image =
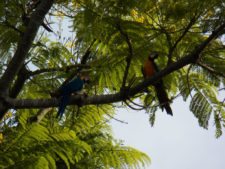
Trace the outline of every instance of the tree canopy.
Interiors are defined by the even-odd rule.
[[[224,94],[225,74],[225,3],[221,0],[132,0],[128,1],[110,0],[7,0],[0,2],[0,115],[1,121],[0,148],[0,168],[7,168],[57,168],[141,168],[150,162],[149,156],[131,147],[124,146],[122,142],[113,138],[108,121],[113,117],[116,107],[127,107],[138,111],[144,109],[149,115],[150,124],[154,125],[155,118],[160,110],[160,104],[156,98],[155,83],[162,80],[171,102],[178,97],[182,97],[185,103],[190,98],[190,110],[198,120],[200,126],[207,129],[210,117],[214,120],[216,131],[216,137],[221,136],[225,122]],[[87,96],[81,93],[71,96],[69,104],[64,115],[61,120],[56,119],[57,108],[61,99],[52,96],[61,86],[77,76],[81,72],[90,76],[91,83],[84,88]],[[151,52],[155,52],[159,55],[156,61],[159,71],[149,78],[144,79],[141,72],[141,67]],[[46,31],[45,26],[51,29]]]

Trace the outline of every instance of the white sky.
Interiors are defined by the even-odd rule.
[[[215,126],[213,125],[212,116],[208,131],[200,127],[197,120],[188,108],[188,103],[182,102],[184,101],[180,98],[175,100],[172,106],[174,116],[172,117],[161,111],[158,112],[156,118],[155,126],[151,127],[148,121],[148,115],[143,111],[136,111],[128,109],[118,109],[116,118],[128,122],[128,124],[123,124],[113,120],[112,125],[115,138],[124,140],[124,144],[138,149],[149,155],[151,159],[151,164],[147,169],[225,169],[225,136],[223,135],[218,139],[215,138]]]

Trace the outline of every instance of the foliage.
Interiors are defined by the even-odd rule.
[[[0,168],[24,168],[25,165],[28,168],[105,168],[135,168],[143,166],[149,162],[149,157],[143,153],[133,148],[124,146],[119,142],[113,139],[109,125],[105,122],[106,118],[103,117],[104,107],[99,107],[100,111],[94,110],[94,107],[83,110],[79,110],[80,115],[66,120],[59,124],[55,119],[55,115],[51,114],[46,118],[42,120],[40,124],[36,123],[29,123],[28,120],[31,115],[29,111],[24,111],[18,118],[19,123],[15,126],[11,127],[4,126],[5,128],[3,133],[4,137],[3,141],[0,145],[1,147],[0,156],[2,157],[0,161]],[[90,113],[84,113],[86,112],[92,112]]]
[[[225,22],[225,3],[221,0],[168,0],[144,0],[140,1],[132,0],[128,1],[110,0],[75,0],[68,1],[62,0],[55,0],[53,5],[44,22],[54,28],[54,33],[47,32],[42,26],[39,30],[22,64],[22,68],[14,67],[12,71],[19,69],[8,88],[10,97],[20,100],[28,98],[34,99],[32,103],[39,103],[38,98],[46,98],[60,87],[64,81],[74,77],[81,70],[91,76],[91,84],[85,88],[87,94],[92,97],[99,96],[105,97],[120,94],[123,87],[127,87],[128,90],[137,86],[143,81],[141,67],[147,56],[152,52],[157,52],[159,56],[156,61],[157,66],[162,70],[190,55],[216,30]],[[114,108],[117,104],[105,100],[104,104],[85,105],[81,107],[75,106],[68,106],[64,116],[60,121],[55,119],[56,109],[52,108],[47,111],[34,109],[33,105],[14,110],[10,109],[1,123],[0,144],[0,168],[57,168],[141,168],[151,160],[143,153],[130,147],[123,146],[121,142],[114,139],[107,122],[114,114]],[[162,78],[172,104],[172,100],[180,96],[186,101],[190,99],[190,110],[198,120],[201,127],[208,129],[210,118],[213,114],[217,138],[221,135],[225,125],[224,90],[225,64],[224,29],[199,53],[197,60],[167,75]],[[28,0],[11,0],[0,2],[0,74],[2,78],[21,44],[20,40],[27,32],[27,25],[22,21],[21,17],[26,11]],[[128,97],[129,103],[124,98],[116,101],[125,101],[128,105],[137,100],[143,105],[134,105],[143,108],[149,113],[152,126],[156,118],[159,107],[154,87],[150,84],[148,94],[144,93],[144,87],[140,93]],[[0,111],[5,96],[0,92]],[[40,114],[44,114],[39,121],[34,120]],[[0,79],[0,89],[2,84],[3,79]],[[125,73],[128,69],[127,79]],[[125,80],[125,86],[122,85]]]

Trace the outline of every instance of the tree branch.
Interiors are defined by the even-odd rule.
[[[173,46],[170,47],[168,57],[168,63],[169,65],[172,61],[172,57],[173,53],[176,48],[178,44],[188,32],[189,30],[195,22],[196,20],[195,16],[194,18],[192,18],[187,26],[184,30],[181,36],[177,39],[173,45]]]
[[[13,98],[16,98],[20,92],[24,85],[27,79],[30,77],[29,74],[30,73],[29,70],[27,70],[25,65],[23,65],[23,66],[19,72],[19,73],[15,82],[12,88],[11,90],[10,88],[9,96]]]
[[[118,22],[117,27],[122,36],[124,36],[126,42],[128,46],[128,55],[126,59],[127,64],[125,69],[122,83],[121,90],[123,91],[125,89],[127,77],[129,72],[129,67],[130,69],[131,62],[133,55],[133,50],[132,45],[127,33],[123,31],[120,24]]]
[[[35,123],[40,123],[47,113],[48,113],[53,109],[51,108],[47,108],[45,109],[40,109],[37,113],[37,114],[33,116],[28,119],[28,122],[32,123],[37,122]]]
[[[0,97],[2,98],[0,101],[0,118],[1,120],[7,110],[8,107],[4,104],[4,100],[3,98],[9,94],[9,90],[13,81],[17,75],[23,65],[29,50],[31,46],[39,28],[39,27],[43,22],[45,16],[50,9],[53,4],[53,0],[46,0],[41,2],[40,4],[31,16],[31,18],[25,32],[24,31],[23,35],[18,43],[17,49],[13,57],[7,66],[7,68],[2,76],[0,80]]]
[[[0,80],[0,95],[4,96],[8,94],[8,91],[15,77],[18,73],[24,63],[25,59],[30,48],[35,37],[39,27],[43,22],[43,20],[45,16],[53,4],[53,0],[44,0],[46,1],[41,1],[41,4],[40,4],[32,15],[28,26],[24,34],[18,44],[17,50],[16,51],[12,59],[9,63],[6,70]]]
[[[198,62],[196,63],[200,66],[204,69],[205,69],[211,73],[219,76],[225,78],[225,74],[222,72],[218,72],[212,68],[205,64],[200,62]]]
[[[19,29],[12,25],[6,20],[7,21],[3,22],[3,26],[7,27],[15,31],[21,35],[22,35],[23,32],[19,30]]]
[[[195,48],[192,53],[191,53],[174,63],[170,65],[161,71],[157,73],[150,78],[147,79],[141,83],[134,87],[129,89],[127,92],[128,96],[130,97],[134,96],[148,86],[151,85],[163,77],[189,64],[194,63],[198,60],[199,56],[201,53],[213,39],[217,38],[225,28],[225,23],[224,23],[214,31],[212,33],[208,38]],[[5,101],[11,109],[12,108],[18,109],[29,108],[43,108],[54,107],[58,106],[60,100],[55,98],[49,99],[18,99],[6,98]],[[101,95],[97,95],[85,97],[82,95],[78,95],[72,96],[70,100],[69,105],[79,104],[82,103],[82,105],[89,105],[108,104],[110,103],[122,101],[123,99],[121,92],[119,92],[115,94]]]
[[[30,72],[29,75],[30,76],[34,76],[44,73],[54,72],[61,71],[67,71],[74,68],[88,68],[91,66],[87,65],[80,64],[76,64],[74,65],[70,65],[65,67],[53,68],[40,69],[35,71]]]
[[[87,49],[84,55],[82,56],[80,64],[82,65],[86,65],[91,52],[91,48],[96,40],[95,38]],[[62,85],[66,84],[68,82],[73,78],[75,77],[73,76],[76,76],[78,72],[79,72],[85,67],[78,67],[77,71],[76,71],[72,74],[64,81]]]

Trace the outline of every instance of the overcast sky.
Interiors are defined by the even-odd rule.
[[[194,116],[188,109],[188,103],[184,103],[182,99],[178,99],[173,102],[172,108],[174,113],[173,117],[169,116],[164,112],[159,111],[157,114],[155,126],[151,127],[148,121],[148,115],[143,111],[136,111],[128,109],[118,109],[116,118],[128,122],[128,124],[123,124],[113,120],[112,123],[115,138],[124,140],[125,145],[128,145],[138,149],[144,152],[150,156],[152,161],[150,166],[146,169],[225,169],[225,136],[223,135],[218,139],[215,138],[215,128],[211,117],[211,122],[208,130],[199,127],[197,119]]]

